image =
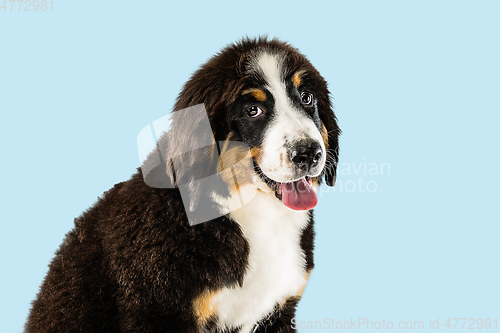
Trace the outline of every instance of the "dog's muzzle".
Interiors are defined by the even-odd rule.
[[[309,175],[318,173],[318,170],[316,170],[323,156],[323,152],[320,144],[316,140],[312,139],[304,139],[294,143],[288,148],[288,152],[290,160],[293,165],[296,169],[299,174]]]

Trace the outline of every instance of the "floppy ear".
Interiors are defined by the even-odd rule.
[[[173,112],[169,115],[154,121],[152,125],[147,127],[139,134],[138,141],[139,149],[148,153],[141,166],[144,179],[147,185],[157,188],[174,188],[208,175],[214,158],[217,158],[215,142],[206,111],[203,103],[185,109]]]
[[[336,173],[339,155],[339,146],[338,139],[341,131],[337,124],[337,119],[332,109],[330,101],[328,96],[324,96],[323,100],[319,99],[318,105],[319,113],[322,124],[322,136],[327,151],[326,164],[323,173],[325,177],[325,181],[328,186],[334,186],[336,179]]]
[[[218,173],[219,157],[218,147],[214,137],[207,113],[203,104],[193,106],[173,112],[166,118],[162,118],[153,123],[154,132],[160,137],[155,148],[146,161],[141,167],[146,185],[157,188],[178,188],[182,199],[189,224],[192,225],[208,221],[221,216],[221,209],[212,199],[213,192],[226,197],[229,193],[227,185],[222,179],[222,175]]]
[[[177,186],[188,183],[194,180],[202,178],[214,173],[209,172],[212,166],[213,161],[217,159],[217,150],[213,133],[204,104],[199,104],[172,113],[170,126],[166,139],[158,141],[166,164],[166,172],[169,177]]]

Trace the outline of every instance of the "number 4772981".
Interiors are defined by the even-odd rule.
[[[48,1],[46,0],[4,0],[0,6],[0,10],[8,11],[53,11],[53,0]]]

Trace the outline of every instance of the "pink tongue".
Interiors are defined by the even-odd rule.
[[[304,177],[294,182],[290,183],[282,183],[282,200],[283,204],[290,208],[294,210],[308,210],[315,207],[318,201],[316,194],[312,187]]]

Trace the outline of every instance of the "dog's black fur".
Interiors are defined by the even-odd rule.
[[[217,290],[225,286],[242,285],[249,254],[249,246],[238,224],[227,215],[208,222],[192,226],[188,224],[184,206],[178,189],[153,188],[146,185],[139,168],[130,180],[118,184],[104,194],[94,205],[75,220],[75,227],[68,235],[57,252],[30,312],[25,332],[92,332],[172,332],[187,333],[216,331],[216,317],[201,323],[193,312],[193,301],[206,290]],[[255,78],[245,74],[245,59],[251,51],[264,47],[285,52],[290,70],[306,69],[309,76],[305,78],[315,91],[318,104],[319,116],[329,135],[325,139],[331,159],[324,173],[328,185],[333,185],[337,158],[339,130],[331,106],[326,83],[305,57],[287,43],[261,38],[244,40],[225,49],[206,63],[186,84],[179,96],[174,109],[179,110],[202,102],[206,107],[216,141],[225,141],[231,133],[231,140],[244,140],[235,122],[233,111],[241,92],[254,82]],[[291,323],[300,296],[293,296],[276,305],[274,313],[263,319],[256,332],[292,332]],[[313,267],[313,213],[309,211],[310,221],[302,233],[300,244],[306,260],[305,270],[310,272]]]

